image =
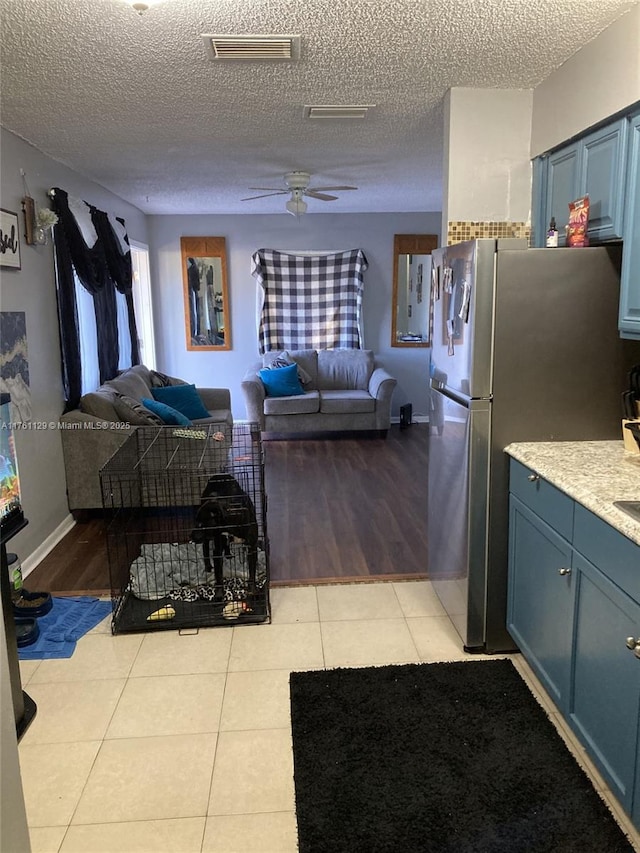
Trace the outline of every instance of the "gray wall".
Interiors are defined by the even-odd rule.
[[[393,252],[393,238],[395,233],[422,233],[439,234],[440,212],[419,214],[308,214],[297,219],[288,214],[266,215],[155,216],[149,218],[151,278],[153,282],[158,368],[170,374],[185,378],[203,387],[227,387],[231,389],[234,418],[247,418],[240,384],[247,367],[258,359],[256,320],[257,284],[251,274],[251,256],[259,247],[286,250],[325,251],[356,248],[363,249],[370,265],[364,275],[363,320],[365,347],[374,350],[382,363],[399,381],[393,397],[393,414],[397,416],[399,406],[407,402],[413,403],[414,415],[427,413],[428,349],[392,348],[390,344]],[[232,346],[232,351],[198,353],[186,350],[180,236],[225,236],[227,249]]]
[[[587,44],[537,86],[533,93],[533,108],[531,142],[531,157],[537,156],[617,112],[640,100],[640,5],[637,5],[612,24],[597,37]]]
[[[0,310],[25,312],[33,422],[57,421],[63,409],[57,312],[52,246],[26,246],[24,239],[21,199],[25,194],[20,169],[24,170],[31,195],[42,208],[48,205],[47,189],[58,185],[71,195],[80,197],[102,209],[125,218],[130,236],[142,242],[148,242],[146,218],[140,211],[106,190],[39,152],[11,133],[1,128],[0,189],[3,208],[19,214],[21,270],[0,270]],[[30,524],[12,540],[10,547],[24,559],[38,548],[68,515],[60,435],[57,430],[19,430],[15,433],[24,509]]]

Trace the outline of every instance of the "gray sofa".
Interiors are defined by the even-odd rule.
[[[375,363],[374,354],[371,350],[338,349],[334,350],[306,350],[269,352],[246,372],[242,382],[248,420],[258,423],[263,432],[292,433],[331,431],[375,431],[384,436],[390,425],[391,401],[396,379]],[[269,396],[259,375],[261,368],[276,369],[274,361],[281,365],[296,363],[304,393],[293,396]]]
[[[170,385],[188,384],[183,380],[150,370],[143,365],[137,365],[124,371],[116,377],[81,398],[80,407],[63,415],[60,419],[69,508],[78,520],[84,515],[83,510],[102,508],[102,494],[99,474],[100,470],[133,431],[139,426],[165,427],[163,421],[140,403],[142,398],[152,399],[152,388]],[[192,421],[196,425],[219,423],[225,425],[225,432],[231,433],[233,422],[231,411],[230,390],[222,388],[197,388],[198,393],[210,417]]]

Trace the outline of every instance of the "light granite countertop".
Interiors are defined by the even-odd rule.
[[[613,506],[614,501],[627,500],[640,501],[640,455],[626,451],[622,441],[608,441],[556,442],[517,442],[506,446],[505,452],[535,472],[584,506],[640,546],[640,522]]]

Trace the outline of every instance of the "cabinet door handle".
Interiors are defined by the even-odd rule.
[[[626,645],[628,649],[633,650],[637,650],[640,646],[640,640],[633,637],[627,637],[626,640]]]
[[[540,480],[540,476],[537,474],[529,474],[527,478],[529,482],[536,482]]]
[[[571,574],[571,568],[561,567],[563,568],[558,569],[558,571],[559,575],[563,576],[567,576]]]

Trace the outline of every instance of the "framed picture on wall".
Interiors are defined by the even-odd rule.
[[[21,270],[18,218],[17,214],[0,208],[0,267]]]

